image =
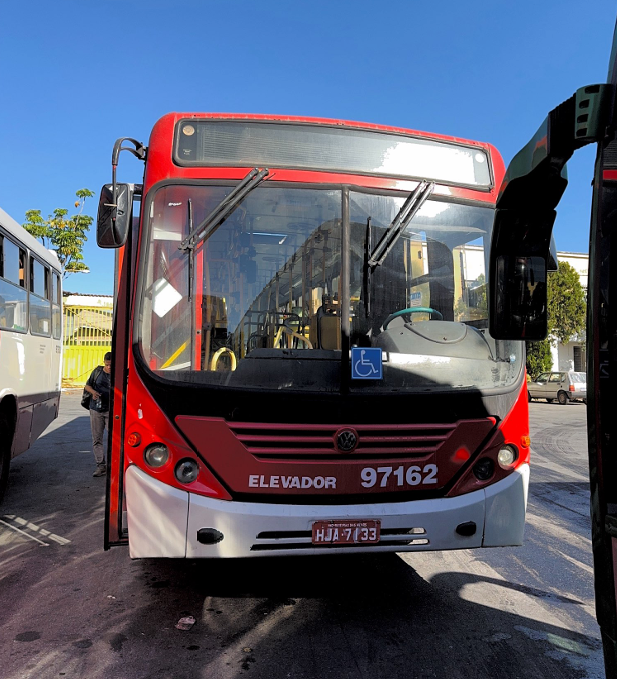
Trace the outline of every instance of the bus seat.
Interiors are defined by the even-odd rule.
[[[341,320],[339,315],[325,313],[323,306],[318,308],[317,312],[311,319],[309,334],[309,338],[313,347],[328,350],[341,350]]]

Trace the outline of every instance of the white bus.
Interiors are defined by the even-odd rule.
[[[61,386],[62,320],[62,275],[60,263],[55,253],[48,250],[0,208],[0,501],[6,490],[11,459],[28,449],[58,415]]]

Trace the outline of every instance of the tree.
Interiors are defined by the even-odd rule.
[[[89,269],[83,261],[82,249],[87,238],[86,233],[90,228],[93,221],[93,217],[82,214],[86,199],[95,195],[91,190],[83,188],[77,191],[74,206],[78,211],[74,216],[67,217],[69,210],[57,207],[47,219],[43,218],[40,210],[27,210],[26,215],[26,222],[22,226],[34,237],[41,240],[44,246],[55,251],[61,264],[64,279],[70,274],[79,271],[84,271]]]
[[[576,270],[566,262],[559,262],[559,270],[548,275],[547,297],[548,313],[548,337],[543,341],[526,343],[527,355],[526,365],[528,374],[534,379],[542,372],[550,371],[552,367],[551,342],[557,340],[563,343],[569,342],[573,336],[585,329],[586,310],[585,293]]]
[[[548,334],[565,344],[571,340],[573,336],[585,329],[586,306],[585,293],[576,270],[566,262],[559,262],[559,270],[548,275],[547,297],[548,305]]]
[[[552,366],[551,343],[548,338],[543,340],[534,342],[526,342],[526,347],[527,357],[526,361],[527,373],[533,380],[540,374],[551,370]]]

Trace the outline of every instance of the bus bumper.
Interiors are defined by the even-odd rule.
[[[426,551],[521,545],[523,537],[529,478],[529,466],[524,464],[505,479],[484,489],[457,497],[403,502],[342,505],[302,505],[230,502],[200,496],[173,488],[152,478],[135,466],[130,466],[126,473],[126,491],[130,557],[135,558],[165,557],[172,558],[214,558],[361,552]],[[315,520],[347,520],[352,519],[381,519],[381,541],[375,545],[329,546],[316,546],[311,543],[311,526]],[[203,528],[216,530],[224,536],[219,543],[206,545],[197,541],[197,532]],[[472,522],[477,526],[472,536],[457,533],[457,527]]]

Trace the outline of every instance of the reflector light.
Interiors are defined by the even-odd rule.
[[[460,447],[456,452],[455,455],[455,459],[459,461],[467,461],[471,456],[471,455],[468,449],[464,447]]]
[[[530,437],[527,435],[521,437],[521,443],[522,447],[526,448],[530,446]]]

